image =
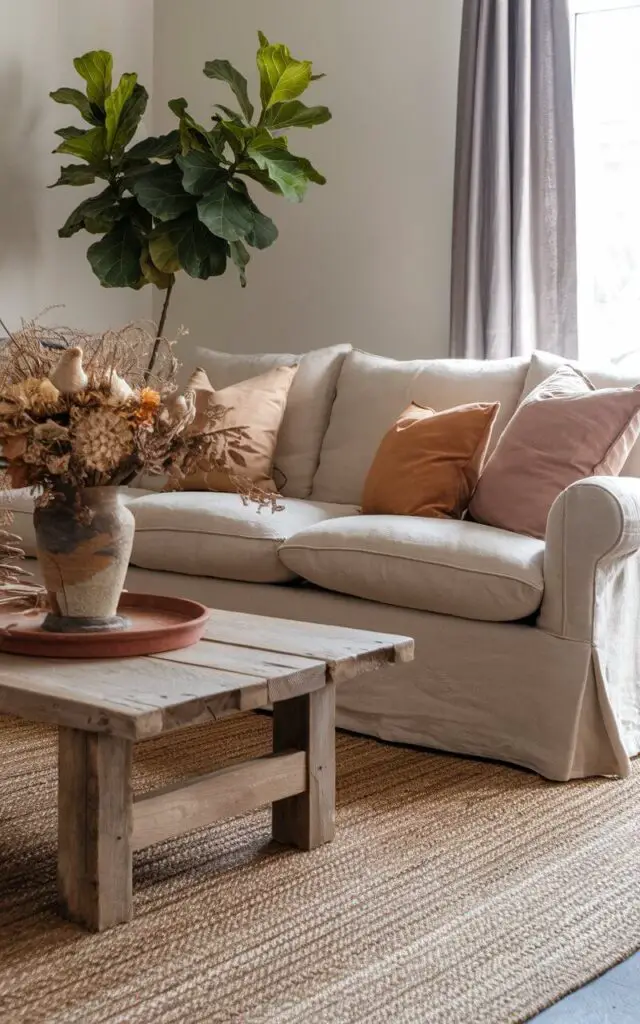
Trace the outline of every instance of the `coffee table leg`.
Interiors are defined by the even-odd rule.
[[[59,822],[58,881],[61,909],[64,916],[94,931],[102,931],[132,918],[132,853],[131,849],[132,811],[131,773],[132,743],[125,739],[59,727]]]
[[[272,808],[273,838],[280,843],[295,845],[301,849],[310,850],[332,840],[335,832],[335,684],[328,684],[323,688],[306,695],[274,704],[273,735],[274,753],[292,749],[306,750],[308,758],[308,787],[306,792],[274,803]]]

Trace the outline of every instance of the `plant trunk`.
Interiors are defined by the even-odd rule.
[[[169,305],[173,288],[175,283],[175,278],[173,275],[167,288],[155,339],[148,367],[145,372],[145,382],[148,383],[152,373],[157,357],[167,318]]]

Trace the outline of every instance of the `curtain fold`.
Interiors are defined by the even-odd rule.
[[[456,357],[491,358],[529,354],[537,347],[570,357],[577,356],[577,312],[575,172],[570,24],[567,0],[464,0],[459,77],[451,294],[451,354]]]

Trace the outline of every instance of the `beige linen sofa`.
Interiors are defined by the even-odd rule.
[[[276,466],[285,510],[276,514],[245,507],[237,495],[195,492],[166,494],[143,490],[127,492],[137,522],[128,586],[133,589],[194,597],[216,608],[412,635],[416,641],[416,662],[359,678],[339,692],[338,722],[341,727],[383,739],[513,762],[557,781],[598,774],[626,776],[640,743],[640,451],[634,449],[621,478],[592,478],[573,485],[558,498],[551,511],[544,542],[469,522],[358,514],[364,478],[382,436],[411,400],[438,410],[473,401],[501,401],[494,443],[523,396],[554,370],[560,360],[539,352],[533,358],[486,362],[442,360],[400,362],[337,346],[302,356],[239,356],[200,350],[196,358],[219,389],[281,364],[299,363],[278,443]],[[34,548],[29,497],[15,494],[16,522],[29,551]],[[584,367],[597,387],[636,384],[637,378],[613,372],[593,372]]]

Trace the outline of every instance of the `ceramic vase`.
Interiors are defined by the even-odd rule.
[[[135,523],[133,515],[123,502],[119,490],[114,487],[93,487],[61,494],[50,505],[35,510],[34,519],[38,558],[48,596],[50,611],[41,628],[52,632],[79,633],[126,629],[129,622],[117,613],[133,542]]]

